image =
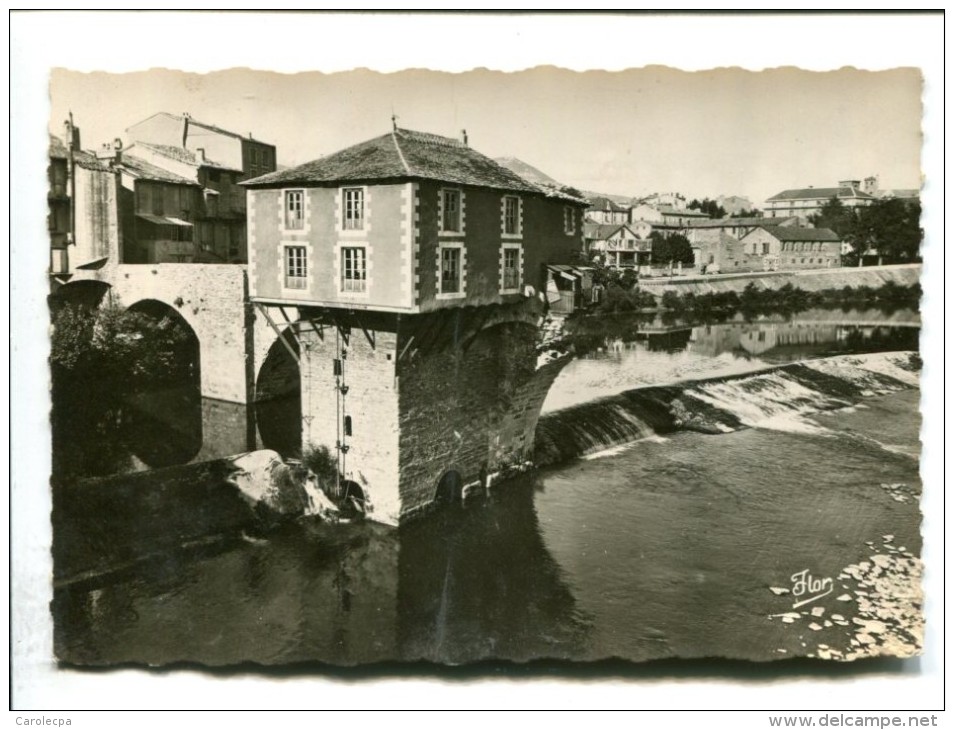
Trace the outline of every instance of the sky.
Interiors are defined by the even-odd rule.
[[[123,136],[127,127],[159,111],[191,114],[193,118],[276,144],[279,165],[297,165],[387,132],[396,113],[399,126],[454,137],[466,128],[471,146],[490,157],[517,157],[563,183],[587,190],[634,196],[657,192],[681,192],[689,198],[741,194],[759,206],[768,197],[787,188],[836,186],[837,181],[877,175],[883,188],[920,188],[921,116],[921,75],[917,69],[810,71],[788,68],[754,72],[736,68],[694,72],[655,66],[614,72],[578,72],[548,67],[508,73],[486,70],[452,73],[418,70],[384,74],[367,70],[326,73],[279,74],[245,69],[199,74],[157,69],[130,74],[82,73],[57,68],[51,75],[51,130],[58,133],[71,110],[87,149]]]

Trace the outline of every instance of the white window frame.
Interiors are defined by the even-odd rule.
[[[503,238],[517,239],[522,237],[523,221],[523,202],[520,196],[508,194],[503,196],[501,200],[501,233]],[[508,214],[507,209],[509,200],[516,200],[515,222],[514,231],[510,232],[507,231],[507,224]]]
[[[436,276],[437,288],[436,299],[457,299],[466,297],[466,249],[463,242],[453,242],[449,241],[440,243],[437,249]],[[458,291],[448,292],[443,291],[442,285],[443,281],[442,275],[443,271],[444,252],[449,250],[456,250],[459,252],[458,263],[459,267],[458,274]]]
[[[289,233],[306,233],[308,228],[308,207],[307,203],[308,197],[304,188],[292,188],[290,189],[282,189],[280,192],[280,203],[281,231]],[[289,227],[289,200],[292,195],[300,195],[301,215],[300,221],[301,225],[298,227]]]
[[[335,199],[335,203],[337,219],[336,228],[339,237],[350,238],[367,239],[371,228],[371,197],[368,186],[354,185],[338,187]],[[345,228],[348,209],[348,191],[360,191],[362,198],[362,228]]]
[[[282,244],[281,278],[283,291],[302,292],[308,290],[310,286],[309,247],[304,242],[290,242]],[[298,263],[301,275],[296,276],[291,274],[292,255],[290,255],[292,251],[301,251],[301,257]]]
[[[339,293],[350,296],[367,297],[370,288],[371,278],[370,246],[362,243],[355,243],[347,242],[336,245],[336,275]],[[348,268],[346,265],[347,251],[361,250],[363,259],[363,277],[359,279],[347,279]],[[362,288],[347,288],[346,281],[362,282]]]
[[[438,203],[438,227],[439,235],[444,236],[463,236],[465,232],[465,195],[463,190],[459,188],[441,188],[439,192]],[[445,221],[447,193],[455,193],[457,198],[457,229],[448,229],[444,227]]]
[[[341,227],[342,231],[364,231],[366,219],[365,208],[365,201],[366,193],[364,187],[342,187]],[[360,193],[360,218],[349,219],[349,194]],[[356,221],[361,225],[349,225],[349,220]]]
[[[523,283],[524,256],[522,243],[503,243],[500,250],[499,273],[499,289],[502,294],[507,294],[520,293]],[[517,258],[516,267],[517,279],[514,287],[506,287],[506,260],[508,251],[515,251]]]

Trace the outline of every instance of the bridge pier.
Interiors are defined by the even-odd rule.
[[[537,368],[541,303],[531,299],[519,304],[458,308],[417,315],[301,310],[297,327],[300,346],[302,429],[302,446],[326,446],[337,459],[343,479],[359,484],[373,505],[372,519],[395,525],[427,510],[438,498],[438,486],[447,474],[462,487],[487,481],[490,475],[527,465],[532,455],[534,430],[548,390],[564,362]]]

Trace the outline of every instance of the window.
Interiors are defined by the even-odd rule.
[[[461,232],[461,194],[459,190],[441,190],[442,211],[441,230],[447,232]]]
[[[162,226],[162,228],[167,234],[166,239],[179,242],[192,242],[192,227],[173,225],[170,226]]]
[[[341,249],[342,263],[342,275],[341,288],[342,292],[366,292],[367,270],[366,249],[362,247],[346,247]]]
[[[303,246],[287,246],[285,249],[285,288],[290,289],[305,289],[307,284],[307,259],[306,248]]]
[[[344,193],[343,230],[362,230],[364,227],[364,192],[362,188],[347,188],[342,192]]]
[[[571,206],[564,206],[564,230],[566,234],[571,235],[575,233],[575,224],[574,211]]]
[[[508,247],[503,249],[503,273],[502,290],[514,290],[519,289],[520,283],[520,249],[517,247]]]
[[[461,289],[461,249],[457,248],[441,248],[440,289],[441,293],[459,293]]]
[[[151,188],[152,196],[152,213],[155,215],[160,216],[164,215],[164,201],[163,188],[156,186]]]
[[[765,254],[769,254],[769,243],[767,242],[763,242],[762,245],[762,253]]]
[[[520,233],[520,222],[519,218],[520,210],[520,199],[515,196],[504,196],[504,234],[516,235]]]
[[[284,207],[285,215],[284,220],[286,229],[293,230],[300,230],[304,229],[304,192],[301,190],[285,191],[285,200]]]

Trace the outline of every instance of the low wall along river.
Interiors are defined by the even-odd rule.
[[[741,292],[750,282],[762,289],[778,289],[788,284],[806,291],[816,291],[865,286],[877,288],[890,281],[900,286],[909,286],[919,283],[921,272],[921,264],[906,264],[889,266],[854,268],[847,267],[830,269],[777,272],[762,272],[705,276],[692,275],[640,280],[640,287],[658,296],[669,290],[682,294],[689,293],[698,294],[734,291]]]

